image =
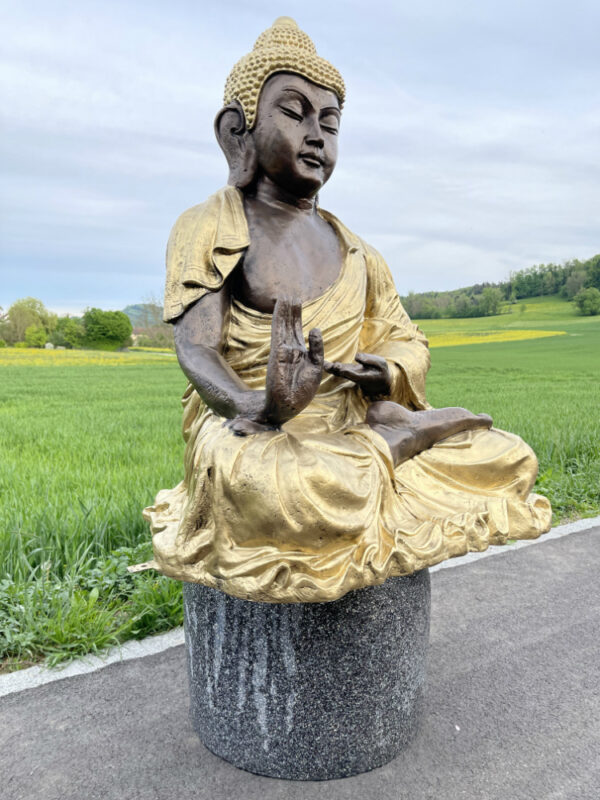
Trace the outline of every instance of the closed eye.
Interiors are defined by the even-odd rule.
[[[281,111],[288,116],[298,121],[302,121],[303,118],[302,115],[291,109],[283,106],[280,106]]]
[[[322,113],[320,117],[320,122],[321,128],[330,133],[334,135],[337,135],[339,131],[339,117],[328,109]]]

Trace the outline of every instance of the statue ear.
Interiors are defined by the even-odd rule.
[[[217,114],[214,125],[217,140],[226,157],[230,169],[228,183],[241,189],[246,187],[252,183],[255,177],[257,169],[257,157],[252,133],[247,130],[245,118],[241,105],[238,101],[233,101]]]

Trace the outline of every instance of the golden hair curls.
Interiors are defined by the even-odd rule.
[[[317,54],[315,46],[309,36],[299,29],[295,21],[288,17],[280,17],[265,31],[258,37],[252,51],[240,59],[233,68],[226,82],[224,94],[224,104],[227,105],[235,100],[239,101],[243,109],[248,130],[254,126],[260,92],[266,80],[272,75],[278,72],[293,72],[337,94],[341,108],[345,98],[345,84],[338,70]]]

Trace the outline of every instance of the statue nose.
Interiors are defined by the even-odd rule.
[[[305,139],[305,143],[319,148],[324,148],[324,139],[317,121],[315,120],[310,127],[306,134]]]
[[[312,137],[308,136],[306,138],[306,144],[316,148],[321,149],[324,147],[324,140],[321,136],[316,136]]]

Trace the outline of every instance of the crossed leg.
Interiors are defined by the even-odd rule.
[[[492,428],[492,419],[486,414],[476,415],[463,408],[455,407],[418,411],[411,411],[396,403],[389,401],[377,401],[369,407],[366,418],[367,424],[384,438],[389,446],[395,466],[430,448],[436,443],[456,433],[481,428]]]

